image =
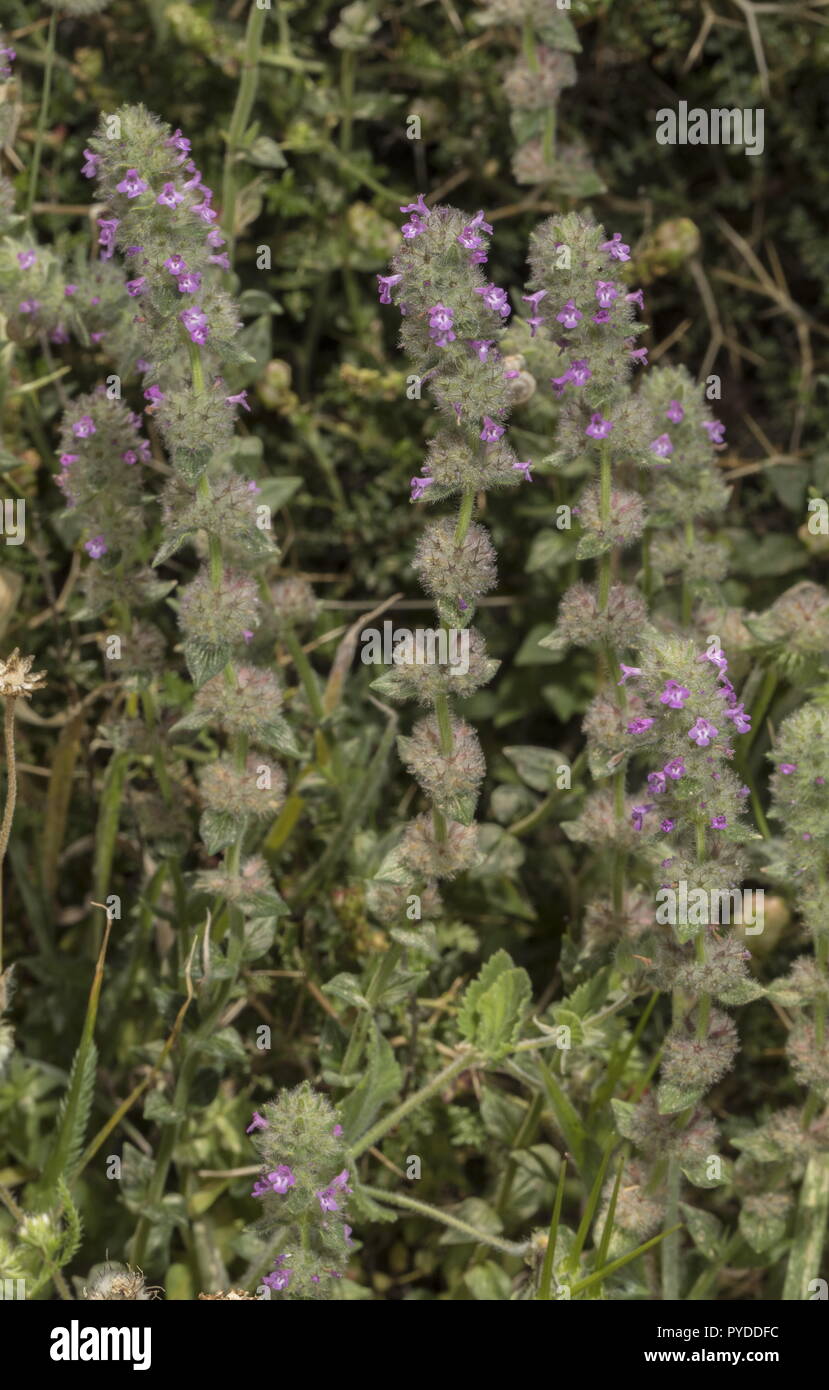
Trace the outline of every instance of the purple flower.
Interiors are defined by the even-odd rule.
[[[166,260],[163,265],[173,276],[178,277],[188,273],[188,265],[182,256],[177,253],[175,253]]]
[[[342,1125],[338,1123],[333,1128],[332,1132],[335,1137],[340,1137],[344,1134],[344,1130]]]
[[[667,781],[665,773],[661,771],[649,773],[647,779],[649,790],[654,794],[661,794],[666,790]]]
[[[605,439],[610,433],[613,428],[613,423],[605,419],[598,413],[594,413],[591,417],[590,423],[585,430],[585,434],[598,440]]]
[[[654,724],[654,719],[650,717],[638,717],[627,724],[627,732],[633,734],[638,734],[644,732]]]
[[[404,213],[411,213],[425,219],[429,218],[431,210],[425,204],[424,199],[424,195],[418,193],[416,202],[401,206],[399,210]]]
[[[481,237],[477,234],[477,228],[491,235],[493,227],[484,220],[484,211],[480,210],[462,230],[456,239],[460,245],[473,252],[483,245]]]
[[[671,678],[666,683],[660,698],[660,702],[674,709],[682,709],[685,703],[690,696],[690,690]]]
[[[542,289],[530,295],[523,295],[522,300],[532,305],[533,312],[537,312],[540,301],[547,295],[547,291]]]
[[[629,357],[632,361],[640,363],[643,365],[648,365],[648,347],[640,347],[640,348],[629,351]]]
[[[80,457],[80,455],[68,453],[62,453],[59,457],[59,461],[62,467],[69,467],[72,463],[77,462]]]
[[[218,215],[216,211],[211,207],[210,202],[212,195],[208,196],[208,191],[207,191],[202,202],[192,206],[191,211],[197,214],[204,222],[209,223],[217,219]]]
[[[189,272],[177,279],[177,288],[180,293],[195,293],[200,288],[202,276],[200,272]]]
[[[162,192],[156,197],[156,203],[160,205],[175,208],[184,200],[184,194],[176,189],[175,185],[171,182],[167,182],[163,185]]]
[[[505,432],[505,427],[497,423],[485,414],[483,421],[483,426],[479,436],[481,440],[487,443],[495,442],[502,437]]]
[[[711,444],[718,445],[724,443],[725,427],[723,423],[717,420],[711,421],[704,421],[702,427],[707,431]]]
[[[96,426],[91,416],[85,415],[72,424],[72,432],[76,438],[86,438],[96,433]]]
[[[252,641],[254,634],[253,630],[243,629],[242,632],[243,639],[247,645]]]
[[[336,1198],[336,1193],[334,1188],[332,1186],[318,1191],[316,1193],[320,1206],[320,1209],[324,1212],[333,1212],[339,1210],[339,1205]]]
[[[631,816],[633,827],[636,831],[641,831],[643,828],[644,819],[647,813],[653,808],[653,803],[649,804],[639,805],[632,808]]]
[[[614,283],[600,280],[596,282],[595,295],[602,309],[609,309],[618,295],[618,291]]]
[[[684,409],[680,403],[672,399],[665,413],[667,418],[673,423],[679,423],[683,420],[685,413]]]
[[[474,292],[480,294],[488,308],[498,313],[504,318],[509,317],[511,310],[505,290],[492,284],[481,287],[477,287]]]
[[[630,260],[630,246],[622,242],[622,234],[617,232],[612,235],[610,240],[600,245],[599,249],[608,251],[611,258],[624,262]]]
[[[583,317],[583,314],[576,307],[573,300],[569,299],[565,304],[561,311],[556,315],[556,320],[560,322],[567,328],[574,328]]]
[[[77,285],[71,283],[67,283],[64,288],[64,295],[67,297],[72,297],[77,291]]]
[[[171,137],[164,142],[165,146],[173,148],[180,152],[181,158],[177,161],[182,164],[191,150],[191,142],[187,138],[183,136],[180,128],[177,128]]]
[[[351,1190],[348,1186],[348,1181],[349,1175],[347,1167],[341,1171],[332,1181],[331,1188],[341,1190],[350,1194]]]
[[[348,1245],[353,1245],[354,1243],[351,1239],[351,1234],[353,1228],[346,1224],[344,1224],[343,1229],[344,1239]]]
[[[251,408],[248,402],[247,394],[247,390],[242,390],[234,395],[230,395],[225,398],[225,403],[233,405],[239,405],[250,413]]]
[[[725,717],[733,720],[735,726],[735,730],[739,733],[745,733],[751,731],[751,715],[745,712],[743,703],[733,704],[724,711]]]
[[[533,482],[530,471],[532,464],[532,459],[525,462],[515,462],[511,469],[521,471],[524,479],[529,482]]]
[[[652,452],[659,457],[668,457],[673,451],[673,445],[669,435],[666,432],[650,443],[649,447]]]
[[[147,182],[143,180],[135,169],[129,169],[122,181],[116,185],[117,191],[123,193],[130,199],[134,198],[139,196],[147,190],[149,186]]]
[[[688,734],[688,738],[695,742],[698,747],[707,747],[717,735],[719,731],[710,721],[700,717],[695,722]]]
[[[617,685],[623,685],[626,683],[627,679],[633,676],[637,676],[641,674],[641,668],[632,667],[620,662],[620,669],[622,673],[622,677],[617,683]]]
[[[24,315],[35,314],[40,307],[40,301],[33,299],[21,301],[18,306],[18,311]]]
[[[159,403],[165,399],[164,394],[159,386],[152,385],[143,392],[144,399],[154,405]]]
[[[207,242],[211,247],[218,248],[226,244],[219,228],[212,228],[207,236]]]
[[[789,775],[796,771],[798,766],[797,764],[785,763],[781,763],[778,770],[784,775]]]
[[[108,549],[103,535],[100,535],[85,542],[84,548],[92,559],[98,559],[107,553]]]
[[[146,277],[142,277],[126,282],[126,288],[127,292],[130,297],[137,297],[141,295],[146,285]]]
[[[454,309],[439,303],[428,310],[430,317],[430,335],[437,345],[443,347],[447,346],[457,338],[453,330]]]
[[[569,371],[570,378],[576,385],[581,386],[587,383],[593,375],[586,359],[572,361]]]
[[[669,818],[665,818],[660,823],[660,829],[665,833],[670,833],[675,828],[676,820]]]
[[[120,224],[119,219],[98,219],[99,239],[99,244],[102,248],[101,253],[101,259],[111,259],[114,253],[115,239],[117,229]]]
[[[720,829],[726,828],[728,823],[727,818],[724,814],[720,814],[711,818],[710,823],[711,828]]]
[[[296,1185],[296,1179],[290,1167],[286,1165],[279,1165],[274,1171],[267,1174],[255,1184],[251,1196],[261,1197],[275,1193],[284,1196],[290,1188]]]
[[[85,161],[81,169],[81,174],[85,177],[90,179],[96,176],[101,157],[88,149],[84,149],[83,153]]]
[[[596,314],[592,316],[592,321],[597,324],[602,325],[606,324],[610,322],[610,314],[608,309],[600,309]]]
[[[379,302],[384,305],[389,305],[392,303],[390,290],[402,279],[402,274],[398,274],[389,276],[383,276],[378,274],[376,277],[378,282],[379,292]]]
[[[122,461],[129,466],[135,465],[138,461],[138,454],[133,450],[128,450],[121,454]]]
[[[412,489],[411,501],[416,501],[421,499],[425,493],[427,487],[433,483],[434,479],[430,477],[413,477],[410,481],[410,485]]]
[[[268,1126],[268,1122],[260,1115],[258,1111],[254,1111],[251,1123],[246,1129],[246,1133],[250,1133],[255,1130],[262,1129],[266,1129]]]
[[[292,1275],[292,1271],[288,1269],[276,1269],[263,1278],[263,1283],[276,1291],[281,1291],[287,1288],[290,1282]]]
[[[708,649],[697,657],[697,661],[709,661],[717,667],[720,678],[724,678],[725,673],[728,668],[728,662],[723,653],[719,650],[712,651]]]
[[[475,350],[480,362],[485,363],[488,361],[489,351],[494,345],[494,340],[469,340],[471,345]]]
[[[217,255],[210,255],[209,260],[210,264],[216,265],[225,270],[230,270],[231,266],[227,253],[222,253]]]
[[[664,771],[667,777],[673,780],[679,780],[686,772],[684,760],[681,756],[670,760],[664,767]]]
[[[644,311],[643,291],[640,289],[625,295],[626,302],[634,303],[639,307],[640,311]]]
[[[17,253],[17,259],[21,269],[28,269],[35,265],[37,257],[34,250],[28,249]]]
[[[185,326],[189,331],[196,327],[206,323],[206,317],[201,309],[195,306],[182,310],[179,316]]]

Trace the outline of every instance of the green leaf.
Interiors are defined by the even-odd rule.
[[[503,754],[515,768],[524,783],[534,790],[543,793],[547,792],[555,787],[558,768],[570,766],[568,760],[562,753],[543,747],[530,745],[504,746]]]
[[[236,838],[239,828],[238,818],[232,813],[206,809],[201,816],[199,826],[199,832],[208,854],[216,854],[233,843]]]
[[[461,1202],[459,1206],[453,1208],[451,1214],[485,1234],[499,1235],[503,1228],[502,1221],[493,1207],[480,1198],[472,1197]],[[470,1245],[475,1243],[470,1236],[449,1226],[441,1235],[439,1245]]]
[[[473,1298],[480,1301],[508,1301],[511,1293],[511,1282],[507,1273],[492,1261],[486,1261],[482,1264],[473,1266],[465,1275],[465,1282]]]
[[[365,1075],[341,1106],[342,1121],[347,1143],[354,1145],[369,1128],[385,1104],[398,1095],[402,1081],[402,1074],[390,1044],[375,1027]]]
[[[486,962],[479,975],[466,989],[458,1018],[458,1025],[462,1036],[493,1060],[506,1056],[519,1038],[522,1024],[531,999],[531,983],[526,971],[515,966],[507,952],[502,950],[497,952]]]
[[[637,1108],[635,1104],[615,1099],[611,1099],[611,1105],[618,1132],[624,1139],[633,1140],[633,1126],[632,1122]]]
[[[674,1114],[696,1103],[704,1093],[704,1087],[693,1088],[680,1086],[674,1083],[663,1082],[659,1085],[657,1094],[659,1114]]]
[[[285,755],[299,758],[303,755],[297,743],[293,730],[288,722],[284,717],[278,715],[258,727],[255,736],[256,742],[266,747],[275,749]]]
[[[350,1006],[362,1010],[371,1010],[371,1005],[363,993],[361,981],[354,975],[347,973],[341,973],[321,987],[323,993],[342,1000]]]
[[[719,1260],[723,1230],[722,1224],[714,1214],[682,1202],[681,1208],[689,1234],[695,1246],[706,1259],[713,1262]]]

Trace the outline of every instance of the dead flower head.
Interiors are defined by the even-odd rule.
[[[46,679],[45,673],[32,673],[31,668],[34,660],[32,656],[21,657],[17,647],[6,660],[0,660],[0,695],[14,698],[21,697],[28,698],[34,691],[43,687]]]

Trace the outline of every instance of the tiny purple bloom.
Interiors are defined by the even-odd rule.
[[[627,732],[633,734],[638,734],[644,732],[654,724],[654,719],[650,717],[639,717],[631,721],[627,726]]]
[[[147,190],[149,186],[147,182],[143,180],[135,169],[129,169],[127,173],[122,181],[116,185],[117,191],[122,193],[131,199],[139,196]]]
[[[717,420],[711,421],[704,421],[702,427],[707,431],[710,441],[713,445],[719,445],[724,443],[725,427],[723,423]]]
[[[91,416],[85,415],[72,424],[72,432],[76,438],[86,438],[96,433],[96,426]]]
[[[266,1129],[268,1126],[268,1122],[260,1115],[258,1111],[254,1111],[251,1123],[246,1129],[246,1133],[250,1133],[255,1130],[262,1129]]]
[[[91,539],[85,543],[84,548],[92,559],[100,559],[108,550],[103,534]]]
[[[388,276],[384,276],[377,274],[376,278],[378,282],[379,292],[379,302],[384,305],[389,305],[392,303],[391,296],[391,290],[402,278],[402,274]]]
[[[665,818],[660,823],[660,829],[665,833],[670,833],[675,828],[676,820],[669,818]]]
[[[660,702],[674,709],[682,709],[685,703],[690,696],[690,690],[672,679],[667,681],[660,697]]]
[[[568,328],[574,328],[583,317],[583,314],[576,307],[574,302],[571,298],[565,304],[561,311],[556,315],[556,319]]]
[[[28,249],[17,253],[17,259],[21,269],[28,269],[35,265],[37,258],[34,250]]]
[[[608,251],[611,258],[623,262],[630,260],[630,246],[622,242],[622,233],[617,232],[612,235],[610,240],[600,245],[599,249]]]
[[[779,766],[779,771],[785,775],[789,775],[797,770],[798,764],[782,763]]]
[[[672,399],[665,413],[667,418],[673,423],[679,423],[683,420],[685,413],[684,409],[680,403]]]
[[[595,295],[601,309],[609,309],[619,294],[614,282],[602,281],[600,280],[596,282]]]
[[[649,790],[654,794],[661,794],[666,790],[667,781],[665,773],[661,771],[649,773],[647,779]]]
[[[81,169],[81,174],[85,177],[90,179],[96,176],[98,167],[100,163],[100,156],[88,149],[84,149],[83,153],[85,161]]]
[[[649,447],[652,452],[659,457],[668,457],[673,451],[673,445],[669,435],[664,433],[650,443]]]
[[[156,203],[162,206],[173,208],[177,207],[184,199],[184,194],[176,189],[175,185],[171,182],[167,182],[163,185],[162,192],[156,197]]]
[[[590,423],[585,430],[585,434],[598,440],[604,439],[609,435],[613,428],[613,422],[606,420],[598,413],[594,413],[591,417]]]
[[[481,440],[487,443],[495,442],[502,437],[505,432],[505,427],[492,420],[490,416],[485,415],[483,421],[483,426],[479,436]]]
[[[678,780],[685,775],[686,771],[683,757],[677,757],[669,761],[664,767],[664,771],[667,777],[673,780]]]
[[[717,735],[719,731],[710,721],[700,717],[695,722],[687,736],[696,743],[698,747],[707,747]]]
[[[710,823],[711,828],[720,829],[726,828],[728,823],[727,818],[724,814],[720,814],[711,818]]]
[[[532,465],[532,459],[525,462],[515,462],[512,466],[513,470],[521,471],[524,479],[529,482],[533,482],[530,470]]]
[[[622,673],[622,677],[617,683],[617,685],[624,685],[629,677],[641,675],[641,668],[630,666],[620,662],[620,669]]]

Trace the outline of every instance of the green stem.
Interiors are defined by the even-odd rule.
[[[691,619],[693,595],[686,568],[683,572],[681,604],[682,624],[687,627]],[[695,531],[693,519],[687,519],[684,524],[685,543],[689,556],[693,554],[695,543]]]
[[[374,1124],[351,1150],[351,1157],[356,1159],[373,1146],[400,1122],[404,1117],[446,1086],[450,1080],[464,1071],[481,1065],[484,1060],[481,1055],[473,1049],[469,1049],[458,1056],[421,1088],[413,1093],[393,1110]]]
[[[468,1223],[426,1203],[410,1197],[362,1184],[360,1189],[373,1199],[414,1212],[467,1235],[471,1242],[485,1244],[507,1255],[521,1258],[527,1253],[529,1242],[516,1243],[503,1240],[491,1233],[482,1231]]]
[[[670,1158],[668,1165],[668,1177],[667,1184],[668,1194],[664,1226],[665,1237],[662,1252],[662,1301],[678,1301],[680,1297],[680,1232],[677,1228],[679,1215],[679,1201],[681,1177],[681,1171],[678,1159]]]
[[[267,9],[257,7],[256,0],[252,0],[248,18],[242,61],[241,77],[227,137],[227,143],[223,166],[222,199],[222,230],[228,244],[227,249],[228,257],[232,264],[235,240],[236,163],[254,104],[258,83],[258,64]]]
[[[609,528],[611,513],[612,467],[609,444],[603,443],[600,449],[599,496],[601,529],[606,532]],[[611,574],[611,552],[609,549],[599,557],[598,605],[600,613],[604,613],[607,608],[609,597]]]
[[[35,142],[29,174],[26,211],[26,222],[28,226],[31,222],[33,206],[35,200],[50,100],[52,79],[55,58],[57,13],[53,11],[50,18],[47,41],[46,58],[40,107]]]

